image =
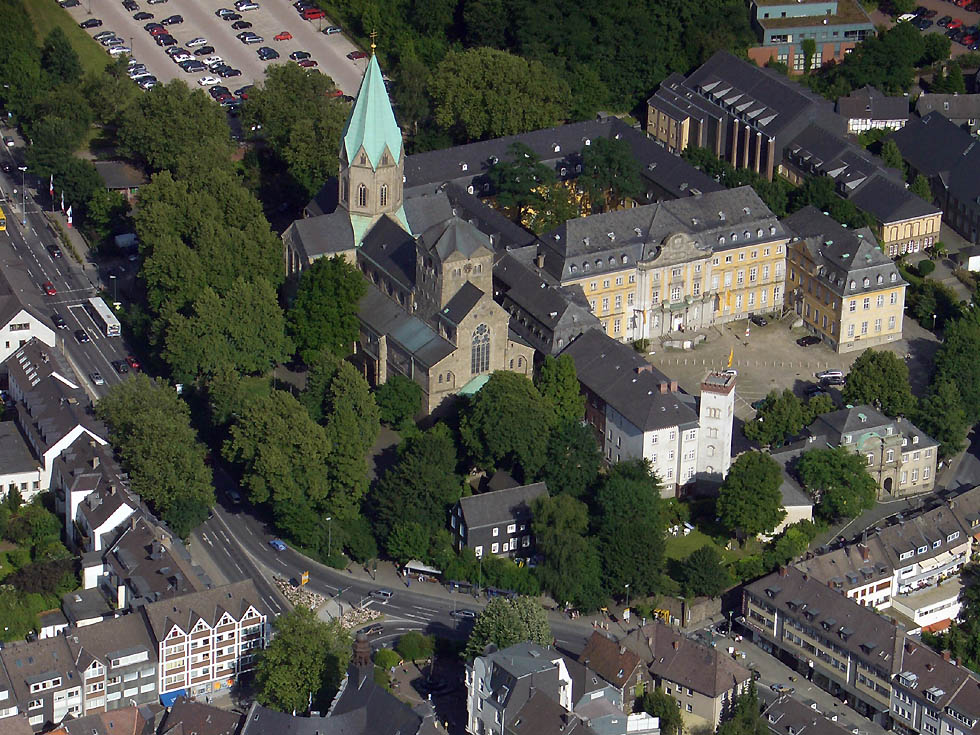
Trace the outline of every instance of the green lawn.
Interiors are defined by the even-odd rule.
[[[96,72],[104,69],[110,58],[100,45],[92,39],[86,31],[80,28],[69,13],[52,0],[39,0],[35,2],[25,2],[25,7],[33,22],[39,45],[54,27],[61,27],[75,50],[86,73]]]
[[[730,551],[717,545],[711,537],[699,530],[695,529],[687,536],[666,536],[666,558],[671,559],[682,560],[697,549],[706,544],[712,544],[718,548],[726,562],[730,563],[744,556],[761,551],[761,544],[755,539],[748,540],[743,546]]]

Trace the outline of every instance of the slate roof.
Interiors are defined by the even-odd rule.
[[[896,143],[904,159],[918,172],[928,177],[948,173],[961,159],[964,153],[976,144],[976,140],[967,132],[953,123],[938,112],[932,112],[919,119],[913,119],[901,129],[891,134],[890,139]]]
[[[107,189],[117,190],[121,189],[136,188],[147,184],[148,180],[144,173],[135,167],[123,161],[95,161],[94,166]]]
[[[530,506],[533,500],[543,496],[548,497],[548,490],[545,482],[537,483],[463,497],[458,501],[467,527],[470,530],[512,521],[527,521],[531,519]]]
[[[481,232],[473,225],[458,217],[453,217],[448,220],[433,225],[423,232],[421,236],[423,246],[434,253],[443,261],[458,252],[469,259],[482,248],[493,251],[488,236]]]
[[[671,380],[650,364],[629,345],[612,339],[600,330],[593,329],[576,338],[563,352],[573,358],[579,381],[642,432],[653,431],[676,426],[682,429],[696,425],[699,416],[692,407],[675,392],[661,387],[670,385]]]
[[[604,679],[618,689],[623,688],[641,662],[640,658],[634,651],[597,631],[593,631],[578,659],[580,663],[586,665],[600,675]]]
[[[359,303],[358,308],[359,318],[371,329],[378,334],[384,334],[412,355],[427,368],[437,364],[455,351],[455,346],[440,336],[421,319],[406,313],[400,306],[373,287],[369,287]]]
[[[353,162],[358,151],[363,147],[373,168],[377,169],[383,153],[386,148],[397,162],[402,155],[402,135],[396,121],[376,56],[372,52],[355,101],[342,134],[343,147],[348,162]]]
[[[976,146],[974,141],[951,171],[948,180],[948,188],[951,196],[960,202],[970,202],[974,204],[980,203],[980,178],[976,175],[980,167],[980,149]]]
[[[152,724],[145,719],[137,707],[128,707],[117,709],[65,721],[53,731],[49,731],[48,735],[151,735],[153,731]]]
[[[823,715],[820,711],[810,707],[790,696],[780,696],[763,709],[763,717],[772,735],[800,735],[804,733],[808,735],[849,735],[850,731]]]
[[[439,312],[441,318],[455,325],[459,325],[485,295],[483,291],[471,282],[467,280]]]
[[[918,449],[938,446],[938,442],[927,435],[905,419],[891,419],[869,405],[859,405],[834,411],[819,416],[807,429],[810,435],[833,445],[841,444],[860,447],[863,437],[869,434],[881,436],[888,435],[888,428],[891,427],[892,433],[908,437],[908,444],[902,451],[911,451],[913,446]],[[849,443],[842,438],[846,435],[851,435]],[[918,441],[913,443],[913,437],[918,437]]]
[[[34,735],[34,731],[28,720],[27,712],[23,712],[16,715],[7,717],[0,719],[0,735]]]
[[[283,238],[296,250],[305,254],[309,260],[324,256],[330,256],[354,247],[354,233],[348,213],[340,208],[329,213],[296,220],[284,231]]]
[[[567,711],[556,701],[543,692],[535,691],[506,725],[506,732],[516,735],[540,735],[558,733],[562,735],[592,735],[595,731],[574,714]]]
[[[365,237],[359,250],[360,254],[390,276],[392,280],[407,290],[414,290],[416,283],[416,248],[414,238],[389,216],[383,215]]]
[[[522,247],[533,243],[536,239],[535,235],[512,221],[500,211],[487,205],[476,196],[468,193],[464,187],[450,182],[445,189],[445,197],[451,207],[451,213],[471,223],[489,236],[492,247],[497,250]],[[418,197],[407,201],[417,201]]]
[[[35,458],[15,422],[11,421],[0,422],[0,467],[3,473],[16,473],[37,471],[41,464]]]
[[[181,697],[175,701],[165,719],[160,731],[161,735],[168,735],[180,726],[184,735],[236,735],[243,718],[241,714],[220,709],[185,698]]]
[[[920,95],[916,101],[916,112],[921,118],[934,111],[951,120],[967,121],[980,119],[980,94],[950,94],[931,93]]]
[[[850,198],[857,207],[869,213],[882,223],[891,223],[933,215],[941,213],[941,209],[910,191],[903,185],[887,178],[879,173],[873,177]]]
[[[62,608],[66,616],[72,625],[76,625],[81,621],[97,618],[104,618],[112,614],[113,610],[102,591],[98,587],[66,593],[62,598]]]
[[[228,612],[235,620],[240,620],[249,607],[253,607],[261,614],[268,614],[252,580],[245,580],[226,585],[181,596],[173,599],[148,604],[143,609],[152,631],[157,641],[162,641],[175,624],[186,632],[191,630],[198,620],[202,619],[210,626],[214,626],[224,613]]]
[[[327,732],[372,735],[412,735],[436,732],[434,712],[430,704],[425,702],[412,709],[374,682],[372,666],[360,668],[351,664],[348,669],[346,679],[331,705],[327,722],[335,728]]]
[[[940,711],[949,706],[967,716],[980,719],[980,681],[969,670],[950,661],[946,661],[942,655],[925,646],[921,642],[906,638],[899,650],[894,671],[900,675],[893,678],[893,685],[913,689],[917,697],[923,697],[927,691],[936,698],[931,705]],[[914,686],[906,686],[902,673],[914,677]]]
[[[641,658],[655,677],[661,677],[715,699],[750,678],[751,672],[718,649],[708,647],[687,638],[679,632],[656,621],[631,631],[622,641]]]
[[[105,620],[97,624],[71,628],[66,639],[73,653],[75,664],[80,671],[84,671],[93,661],[97,660],[108,668],[112,659],[145,651],[148,656],[147,661],[139,663],[140,667],[155,666],[157,661],[157,649],[142,615],[129,614]]]
[[[889,96],[885,95],[871,85],[866,85],[847,96],[838,98],[836,105],[838,114],[849,119],[863,119],[879,121],[906,120],[910,117],[908,96]]]
[[[968,533],[976,537],[980,532],[980,484],[961,493],[947,501],[950,510],[957,518]]]
[[[125,506],[129,506],[134,512],[138,507],[135,502],[130,502],[128,495],[124,490],[102,483],[103,475],[99,473],[95,475],[101,487],[90,494],[81,502],[78,509],[80,514],[86,518],[93,532],[97,532],[111,517],[116,511]]]
[[[30,685],[56,677],[62,677],[62,688],[69,688],[74,684],[81,685],[74,671],[73,656],[63,635],[29,642],[18,642],[6,643],[0,654],[1,659],[9,677],[14,701],[27,702],[35,698],[30,693]]]

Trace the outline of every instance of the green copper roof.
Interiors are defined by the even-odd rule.
[[[480,391],[489,380],[490,378],[490,373],[484,373],[473,378],[460,389],[459,393],[462,395],[473,395]]]
[[[348,161],[352,163],[359,149],[363,146],[373,168],[377,169],[383,152],[386,146],[396,161],[400,158],[402,142],[401,132],[396,122],[378,62],[376,57],[372,53],[354,105],[343,132],[343,143]]]

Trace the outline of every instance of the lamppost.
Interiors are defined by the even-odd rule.
[[[22,174],[22,226],[26,227],[27,223],[26,210],[26,172],[29,168],[26,166],[20,166],[18,167]]]
[[[624,612],[624,616],[626,620],[627,626],[629,623],[629,618],[630,614],[629,609],[629,592],[630,584],[626,583],[624,586],[626,591],[626,606]]]
[[[935,332],[937,315],[933,313],[932,318],[933,323],[932,328]]]
[[[329,516],[325,519],[328,523],[328,561],[330,557],[332,552],[332,517]]]
[[[114,297],[113,302],[114,306],[118,302],[117,283],[117,276],[113,275],[109,275],[109,279],[113,282]]]

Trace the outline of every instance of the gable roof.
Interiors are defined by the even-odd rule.
[[[854,91],[848,96],[838,98],[836,104],[838,114],[849,119],[892,120],[906,120],[910,117],[908,96],[889,96],[885,95],[871,85],[866,85],[860,89]]]
[[[98,661],[107,667],[112,659],[143,652],[147,653],[147,661],[140,664],[144,666],[155,665],[157,658],[157,650],[143,617],[137,614],[129,614],[114,618],[110,618],[96,624],[72,628],[66,638],[69,646],[72,650],[75,664],[81,672],[87,669],[93,661]]]
[[[904,159],[918,172],[928,177],[951,171],[968,149],[975,145],[976,141],[967,131],[959,127],[939,113],[934,111],[919,119],[913,119],[901,129],[891,134],[890,139],[896,143]]]
[[[123,161],[95,161],[94,165],[106,188],[116,190],[120,189],[137,188],[148,183],[148,179],[142,171]]]
[[[383,153],[386,147],[397,163],[402,153],[402,136],[394,115],[377,58],[372,52],[354,104],[344,128],[342,139],[347,161],[352,163],[359,150],[363,148],[373,168],[377,169]]]
[[[892,434],[904,436],[909,439],[907,447],[903,447],[903,451],[909,451],[912,447],[921,448],[938,446],[938,442],[927,435],[905,419],[891,419],[873,407],[866,405],[857,405],[830,412],[817,417],[808,429],[809,434],[813,437],[824,439],[833,444],[841,444],[860,447],[863,438],[867,436],[886,436]],[[849,435],[850,441],[844,441]]]
[[[459,325],[485,295],[483,291],[470,281],[466,281],[439,312],[440,317],[455,325]]]
[[[559,703],[542,691],[535,691],[505,726],[505,731],[514,735],[542,735],[556,733],[563,735],[594,735],[594,730],[573,713],[566,711]]]
[[[634,651],[595,630],[578,658],[579,662],[598,673],[601,677],[618,689],[622,689],[641,662],[640,658]]]
[[[916,112],[923,117],[934,111],[951,120],[975,120],[980,119],[980,94],[954,94],[926,93],[919,96],[916,101]]]
[[[261,614],[268,614],[252,580],[243,580],[231,584],[181,596],[173,599],[148,604],[143,608],[146,618],[157,641],[163,641],[174,625],[179,626],[184,632],[189,632],[200,619],[212,628],[226,611],[236,620],[241,620],[248,608],[253,607]]]
[[[365,325],[379,335],[384,334],[428,368],[437,364],[455,351],[455,346],[441,336],[420,318],[409,314],[401,307],[374,287],[370,285],[358,305],[358,316]]]
[[[539,497],[548,496],[548,490],[545,482],[531,484],[464,497],[458,501],[467,527],[469,530],[502,523],[512,520],[523,520],[530,519],[530,506],[532,501]]]
[[[181,725],[184,735],[235,735],[242,720],[242,716],[236,712],[231,712],[194,701],[182,696],[177,699],[171,707],[164,721],[160,731],[162,735],[167,735]]]

